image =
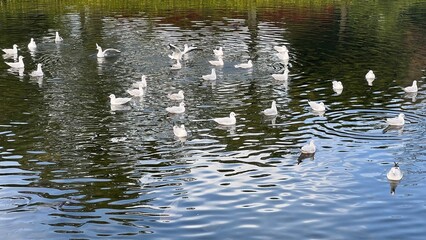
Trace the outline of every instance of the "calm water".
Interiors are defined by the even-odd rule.
[[[426,233],[425,213],[426,143],[425,73],[426,63],[426,4],[413,1],[405,3],[384,1],[369,3],[303,5],[249,6],[245,9],[195,6],[181,9],[125,8],[62,6],[24,4],[0,2],[0,49],[18,44],[26,66],[23,73],[10,71],[6,64],[0,63],[0,230],[4,239],[331,239],[422,239]],[[114,110],[110,108],[108,95],[127,96],[126,90],[143,75],[148,75],[148,86],[145,98],[132,100],[129,109]],[[181,47],[187,42],[204,50],[189,53],[181,70],[171,70],[169,42]],[[288,47],[290,54],[288,82],[275,81],[270,75],[284,70],[272,47],[283,44]],[[184,89],[187,111],[180,115],[168,115],[164,108],[179,104],[169,100],[166,94]],[[200,76],[211,72],[210,60],[214,60],[213,48],[224,46],[224,67],[217,67],[217,81],[203,81]],[[386,180],[386,172],[398,161],[405,177],[395,186]],[[232,110],[238,114],[236,127],[219,127],[210,119],[228,115]],[[104,60],[97,60],[95,43],[121,50],[120,54]],[[299,158],[300,147],[311,139],[316,140],[317,152],[313,158]],[[388,129],[384,119],[405,113],[407,124],[401,129]],[[323,101],[331,108],[321,117],[308,108],[308,100]],[[186,140],[175,139],[172,129],[174,124],[185,124],[190,134]],[[272,99],[277,101],[279,116],[273,119],[264,117],[259,113],[270,106]],[[418,80],[419,92],[414,96],[405,94],[402,88],[411,85],[413,80]],[[28,76],[42,62],[45,76],[40,80]],[[331,88],[331,80],[341,80],[345,89],[339,96]],[[251,70],[235,69],[234,65],[252,59],[255,65]],[[375,71],[377,77],[370,87],[364,77],[369,68]],[[26,49],[31,36],[38,44],[38,50],[32,54]],[[55,30],[65,39],[60,45],[53,42]]]

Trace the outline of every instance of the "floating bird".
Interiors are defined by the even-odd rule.
[[[33,38],[32,39],[31,37],[30,42],[28,45],[28,49],[31,51],[35,51],[37,48],[37,46]]]
[[[13,68],[24,68],[25,66],[23,60],[24,57],[23,56],[19,56],[18,58],[18,62],[14,62],[10,63],[9,62],[5,62],[6,64]]]
[[[233,112],[231,112],[229,116],[230,117],[215,118],[212,120],[219,124],[224,125],[230,126],[231,125],[235,125],[236,123],[236,117],[235,119],[236,114]]]
[[[276,80],[281,81],[287,81],[288,79],[289,70],[286,67],[284,71],[282,74],[274,74],[270,75]]]
[[[140,85],[142,88],[146,88],[147,87],[146,76],[147,75],[142,75],[141,77],[141,81],[136,82],[132,84],[132,87],[139,88]]]
[[[202,78],[205,80],[216,80],[216,73],[214,67],[211,72],[211,74],[206,75],[202,75]]]
[[[194,50],[200,50],[196,47],[188,46],[188,44],[184,44],[184,50],[182,51],[176,46],[172,44],[169,44],[170,50],[171,48],[173,52],[172,55],[168,55],[171,59],[180,60],[182,59],[182,56]]]
[[[173,131],[175,136],[179,138],[183,138],[187,137],[187,132],[184,125],[183,124],[179,127],[180,126],[173,126]]]
[[[288,52],[288,50],[286,46],[284,45],[280,46],[274,46],[274,49],[279,53]]]
[[[252,60],[248,60],[248,61],[247,63],[243,63],[235,65],[235,68],[242,68],[246,69],[247,68],[251,68],[253,67]]]
[[[209,61],[209,63],[215,66],[223,66],[224,64],[222,57],[218,57],[218,60],[213,60]]]
[[[387,176],[388,180],[397,181],[401,180],[403,176],[403,174],[399,167],[398,163],[394,162],[394,165],[387,174]]]
[[[60,33],[56,32],[55,41],[57,43],[63,41],[63,38],[59,36],[59,34]]]
[[[416,93],[418,91],[417,82],[415,79],[412,84],[412,86],[405,87],[404,90],[407,93]]]
[[[262,111],[264,115],[269,116],[274,116],[278,114],[277,108],[276,106],[276,102],[274,99],[272,102],[271,108],[266,109]]]
[[[365,76],[366,79],[369,80],[374,80],[375,79],[375,75],[373,71],[371,70],[369,70],[367,74]]]
[[[141,85],[139,85],[138,89],[130,89],[125,92],[129,93],[132,96],[136,97],[140,97],[144,95],[144,91]]]
[[[120,51],[116,49],[110,48],[103,50],[102,49],[96,42],[96,47],[98,51],[97,56],[99,58],[103,58],[107,56],[108,55],[107,53],[108,51],[112,51],[120,53],[122,51]]]
[[[281,61],[288,62],[289,58],[289,54],[288,51],[284,51],[286,52],[282,52],[276,53],[277,56]]]
[[[327,109],[326,108],[323,102],[320,102],[308,101],[308,105],[309,104],[313,111],[319,112],[323,112]]]
[[[179,101],[184,100],[184,91],[180,90],[179,89],[178,93],[168,94],[168,98],[172,100]]]
[[[305,145],[301,147],[301,153],[304,154],[311,154],[315,153],[316,149],[316,147],[314,143],[314,140],[310,140],[310,143]]]
[[[182,66],[179,59],[176,59],[176,63],[171,66],[172,71],[173,70],[177,70],[182,68]]]
[[[42,64],[38,63],[37,66],[37,70],[34,71],[30,73],[30,76],[35,77],[42,77],[44,74],[42,70]]]
[[[166,111],[170,113],[176,113],[174,114],[184,113],[185,111],[185,106],[184,102],[182,102],[178,105],[180,106],[176,106],[168,107],[167,106]]]
[[[110,94],[109,97],[110,97],[110,101],[111,105],[122,105],[127,103],[132,99],[130,98],[115,98],[117,97],[113,94]]]
[[[221,47],[217,48],[219,49],[214,49],[213,51],[215,56],[220,57],[224,56],[223,55],[223,48]]]
[[[13,44],[13,48],[11,49],[2,49],[3,52],[8,55],[17,55],[18,53],[18,48],[17,44]]]
[[[335,90],[343,90],[343,85],[341,81],[332,81],[332,84],[333,90],[337,91]]]
[[[405,115],[402,113],[400,113],[397,117],[391,118],[387,118],[386,121],[389,125],[396,126],[403,126],[405,124],[405,120],[404,119]]]

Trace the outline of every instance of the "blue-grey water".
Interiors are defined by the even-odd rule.
[[[25,71],[11,71],[5,63],[15,61],[4,54],[0,65],[0,232],[3,239],[423,239],[426,232],[426,107],[426,44],[426,3],[419,1],[374,1],[305,5],[277,4],[271,7],[250,5],[245,9],[214,6],[155,10],[122,6],[117,9],[89,5],[84,7],[54,1],[20,5],[17,1],[2,1],[0,5],[0,48],[20,47],[19,54],[24,56]],[[127,91],[143,74],[147,75],[148,86],[144,98],[135,99],[124,109],[111,109],[108,96],[113,93],[120,97],[128,97]],[[182,47],[186,43],[203,49],[186,54],[180,70],[171,70],[169,43]],[[273,47],[286,45],[290,53],[288,82],[276,81],[270,75],[284,71]],[[217,81],[205,81],[200,76],[210,73],[212,67],[207,61],[214,60],[213,49],[220,46],[224,49],[224,67],[216,67]],[[168,114],[164,108],[179,104],[168,99],[167,93],[185,91],[186,113],[176,115]],[[385,175],[396,161],[405,175],[399,183],[389,182]],[[237,113],[237,125],[229,127],[218,126],[211,118],[228,116],[231,111]],[[313,138],[318,150],[313,157],[300,157],[300,147]],[[101,60],[96,57],[96,43],[105,48],[117,48],[122,52]],[[401,128],[388,128],[385,119],[405,113],[407,123]],[[329,107],[323,116],[311,111],[307,100],[323,101]],[[276,100],[279,114],[276,118],[265,118],[260,112],[270,106],[272,100]],[[184,124],[190,134],[185,140],[173,136],[173,125]],[[418,94],[405,95],[403,88],[410,85],[414,79],[418,81]],[[45,76],[41,78],[29,77],[38,63],[42,63]],[[342,81],[344,88],[340,95],[332,91],[332,80]],[[235,69],[234,65],[253,59],[253,69]],[[38,48],[33,54],[27,48],[30,38],[35,38]],[[377,78],[369,85],[364,76],[371,68]],[[57,30],[65,41],[56,44],[53,37]]]

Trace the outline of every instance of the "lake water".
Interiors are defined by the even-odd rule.
[[[426,233],[426,179],[426,90],[424,86],[426,79],[426,3],[419,1],[388,1],[310,4],[306,1],[290,4],[278,3],[221,5],[212,3],[174,5],[171,1],[132,5],[132,1],[111,2],[107,5],[83,4],[78,0],[66,5],[53,1],[4,1],[0,3],[0,48],[20,47],[19,54],[24,56],[25,71],[11,71],[5,63],[0,63],[0,230],[3,239],[422,239]],[[132,100],[126,109],[111,109],[108,96],[113,93],[120,97],[128,97],[126,90],[143,75],[147,75],[148,86],[144,98]],[[185,43],[199,47],[203,51],[193,51],[185,56],[180,70],[171,70],[169,43],[182,47]],[[285,69],[272,47],[286,45],[290,53],[288,81],[276,81],[270,76]],[[216,67],[217,81],[205,81],[200,76],[210,73],[212,67],[207,61],[214,60],[213,49],[220,46],[224,49],[224,67]],[[168,99],[166,94],[184,90],[186,113],[176,115],[168,114],[164,108],[179,104]],[[398,183],[389,183],[385,174],[398,161],[405,177]],[[229,127],[218,126],[211,118],[228,116],[231,111],[237,113],[237,125]],[[101,60],[96,57],[96,43],[105,48],[118,48],[122,53]],[[300,157],[300,147],[313,138],[318,150],[313,157]],[[385,119],[405,113],[406,123],[403,128],[388,128]],[[322,115],[311,111],[307,101],[323,101],[330,108]],[[174,138],[172,127],[184,123],[190,135],[185,140]],[[272,100],[276,100],[279,114],[276,118],[265,118],[260,112],[270,106]],[[410,86],[413,80],[418,80],[419,93],[406,95],[402,87]],[[29,77],[38,63],[43,63],[44,78]],[[340,80],[345,87],[340,95],[332,91],[332,80]],[[235,69],[234,65],[253,59],[253,69]],[[35,38],[38,48],[33,54],[27,48],[30,38]],[[377,78],[369,85],[364,76],[371,68]],[[64,41],[58,44],[54,42],[55,31],[59,31]],[[12,62],[13,58],[2,57],[2,62]]]

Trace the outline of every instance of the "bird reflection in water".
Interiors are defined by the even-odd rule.
[[[388,180],[390,185],[390,191],[391,195],[394,195],[397,187],[400,181],[398,180]]]
[[[383,129],[382,133],[385,134],[385,133],[395,131],[393,132],[398,132],[398,135],[401,135],[403,132],[404,126],[397,126],[393,125],[389,125],[384,129]]]
[[[301,164],[304,161],[302,160],[309,159],[314,160],[315,153],[301,153],[298,158],[297,161],[297,165]]]

